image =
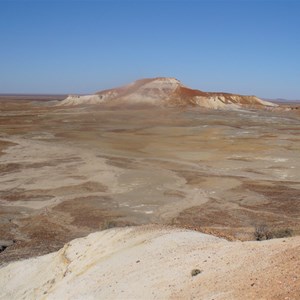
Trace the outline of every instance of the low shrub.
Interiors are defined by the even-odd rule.
[[[290,228],[282,229],[273,229],[271,230],[267,225],[263,224],[255,227],[254,236],[257,241],[267,240],[275,238],[279,238],[290,237],[294,234]]]

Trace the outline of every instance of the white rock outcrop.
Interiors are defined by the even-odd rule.
[[[289,289],[291,295],[297,291],[297,287],[300,270],[295,264],[298,264],[300,242],[299,237],[292,238],[285,240],[280,239],[261,242],[231,242],[215,237],[197,232],[164,227],[150,226],[117,228],[91,234],[84,238],[73,240],[57,252],[39,257],[11,263],[4,267],[0,268],[0,299],[157,299],[257,299],[255,295],[262,299],[274,299],[274,295],[281,292],[281,287],[272,281],[273,277],[284,285],[285,289]],[[288,256],[295,258],[291,270],[287,260]],[[289,275],[298,280],[290,280],[286,275],[286,270]]]
[[[84,104],[96,104],[103,103],[103,99],[102,99],[97,95],[69,95],[68,97],[61,102],[56,105],[59,106],[74,106]]]

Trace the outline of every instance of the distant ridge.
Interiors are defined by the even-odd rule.
[[[20,94],[6,93],[1,93],[0,96],[0,101],[2,100],[23,101],[21,100],[28,101],[51,101],[56,100],[60,101],[66,98],[67,95],[65,94],[24,94],[18,93]]]
[[[281,102],[285,103],[283,102],[290,103],[300,103],[300,99],[298,100],[292,99],[294,100],[281,98],[272,99],[266,98],[262,98],[263,100],[273,102]]]
[[[69,106],[95,104],[113,106],[124,106],[141,105],[181,107],[184,106],[195,106],[213,109],[238,109],[242,107],[254,108],[275,107],[278,105],[261,99],[254,96],[246,96],[228,93],[216,92],[206,92],[184,86],[180,81],[175,78],[161,77],[153,78],[141,79],[127,85],[121,87],[100,91],[94,94],[81,96],[73,95],[69,96],[57,105],[64,106]]]

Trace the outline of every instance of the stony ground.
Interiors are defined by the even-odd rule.
[[[0,250],[0,263],[48,253],[59,249],[68,241],[95,231],[118,226],[137,225],[153,223],[189,228],[223,237],[229,240],[253,240],[255,229],[263,228],[274,237],[298,235],[300,231],[300,178],[299,174],[300,162],[300,124],[299,113],[291,112],[247,111],[226,112],[194,109],[144,109],[102,110],[96,107],[63,108],[54,106],[49,102],[12,101],[0,101]]]

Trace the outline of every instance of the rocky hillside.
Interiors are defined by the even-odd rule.
[[[61,250],[41,257],[15,262],[0,268],[0,299],[220,299],[299,299],[300,291],[300,241],[298,237],[257,242],[232,242],[197,232],[157,226],[144,226],[140,227],[117,228],[91,234],[87,237],[74,240],[64,246]]]
[[[191,89],[183,85],[181,82],[174,78],[168,78],[158,77],[160,78],[144,79],[138,80],[128,85],[113,89],[101,91],[91,95],[78,96],[74,95],[69,96],[58,105],[69,106],[89,104],[99,104],[111,106],[134,105],[174,106],[196,106],[215,109],[237,109],[243,107],[253,108],[276,107],[276,104],[262,100],[254,96],[247,96],[225,93],[214,93]]]

